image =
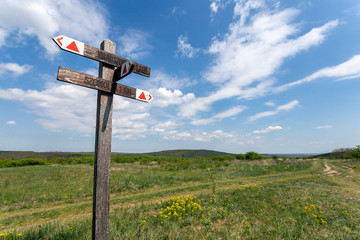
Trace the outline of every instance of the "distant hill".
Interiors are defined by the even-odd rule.
[[[35,158],[43,158],[50,159],[53,157],[67,158],[74,157],[78,158],[84,156],[93,156],[93,153],[69,152],[43,152],[23,151],[0,151],[0,159],[14,159]]]
[[[209,157],[225,155],[235,155],[230,153],[208,150],[169,150],[165,151],[154,152],[144,153],[112,153],[112,156],[143,156],[164,157],[190,158],[203,157]],[[94,152],[44,152],[22,151],[0,151],[0,159],[13,159],[36,158],[42,158],[51,159],[52,157],[69,158],[73,157],[77,158],[84,157],[94,156]]]
[[[170,150],[154,152],[142,153],[119,153],[113,152],[112,155],[113,157],[126,156],[143,156],[164,157],[187,158],[208,157],[221,156],[226,155],[230,155],[234,156],[237,154],[233,154],[224,152],[209,150],[202,149],[198,150],[190,149],[181,149],[177,150]],[[0,151],[0,159],[13,159],[36,158],[43,158],[50,159],[54,157],[65,158],[71,158],[90,157],[94,156],[94,152],[44,152],[22,151]],[[287,157],[291,158],[307,156],[308,157],[314,157],[315,154],[259,154],[266,158],[270,158],[274,155],[281,157]],[[316,156],[328,156],[325,154],[321,155]]]

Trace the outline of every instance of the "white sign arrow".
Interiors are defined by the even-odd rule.
[[[124,62],[121,66],[122,67],[117,68],[114,73],[114,77],[113,80],[116,81],[117,81],[123,78],[128,75],[133,71],[134,67],[134,66],[133,62],[129,60],[129,61]]]
[[[84,54],[84,43],[73,39],[63,35],[59,35],[61,36],[54,37],[52,38],[55,43],[61,48],[64,50],[78,54],[83,56]]]
[[[121,72],[120,77],[122,78],[128,74],[130,73],[132,65],[133,65],[131,61],[129,61],[125,62],[124,64],[122,64],[121,68]]]
[[[150,92],[145,91],[138,89],[136,89],[136,99],[142,101],[146,102],[150,102],[152,100],[152,96],[151,96]]]

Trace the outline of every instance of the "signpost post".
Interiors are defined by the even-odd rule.
[[[133,72],[148,77],[150,76],[150,68],[115,55],[116,49],[116,44],[109,40],[104,40],[99,49],[65,36],[53,37],[54,42],[62,49],[79,55],[99,61],[99,76],[96,77],[69,69],[63,67],[59,67],[57,78],[58,80],[98,90],[97,104],[96,123],[95,155],[94,170],[93,212],[92,231],[92,240],[104,240],[108,239],[109,227],[110,178],[111,143],[112,131],[112,122],[113,94],[119,95],[141,101],[148,102],[152,100],[152,96],[149,92],[116,83],[117,81]],[[115,71],[114,67],[119,67]]]

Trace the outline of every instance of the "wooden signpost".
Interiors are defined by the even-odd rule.
[[[92,229],[92,240],[104,240],[108,239],[109,229],[109,214],[110,192],[110,168],[111,148],[112,124],[113,94],[145,102],[152,101],[152,96],[149,92],[116,83],[119,80],[127,76],[132,72],[148,77],[150,76],[150,68],[140,64],[115,55],[116,44],[109,40],[104,40],[99,49],[65,36],[53,37],[54,42],[62,49],[100,62],[99,67],[99,76],[96,77],[59,66],[57,79],[69,83],[98,90],[96,121],[95,155],[94,170],[93,214]],[[115,70],[114,71],[114,67],[119,67]]]
[[[118,56],[110,52],[99,49],[73,39],[66,36],[61,35],[53,38],[53,41],[62,49],[97,61],[108,64],[114,67],[121,67],[123,63],[124,63],[130,60]],[[150,68],[141,64],[134,62],[132,62],[134,66],[133,72],[142,75],[146,77],[150,77]]]
[[[63,67],[59,67],[57,76],[57,80],[74,84],[90,88],[95,89],[114,94],[133,99],[141,101],[148,102],[152,100],[152,96],[149,92],[131,87],[125,85],[119,84],[110,80],[106,80],[102,78],[96,77],[69,69]],[[114,75],[115,77],[116,70]]]

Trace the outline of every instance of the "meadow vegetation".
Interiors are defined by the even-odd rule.
[[[359,160],[297,159],[283,159],[276,156],[267,159],[251,160],[252,152],[247,159],[246,154],[191,158],[152,156],[113,156],[111,167],[111,192],[110,239],[360,239],[360,187],[358,183],[360,179],[360,164]],[[0,170],[0,239],[91,239],[91,229],[93,170],[92,157],[83,157],[8,160]],[[10,161],[18,162],[12,166]]]

